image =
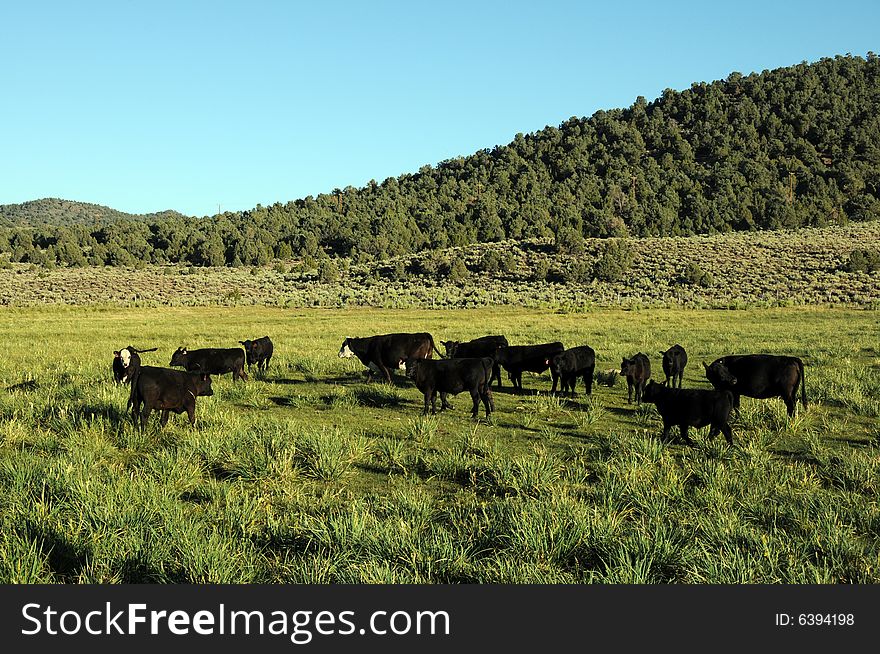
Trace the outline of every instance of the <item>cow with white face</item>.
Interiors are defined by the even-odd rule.
[[[112,366],[114,379],[117,384],[124,384],[130,382],[140,367],[141,363],[139,353],[149,352],[158,350],[157,348],[145,349],[137,349],[131,345],[118,351],[114,351],[114,358]]]

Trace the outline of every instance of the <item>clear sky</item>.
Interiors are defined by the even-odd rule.
[[[420,167],[512,141],[517,132],[528,133],[603,109],[629,106],[639,94],[652,101],[666,88],[682,90],[693,82],[719,80],[734,71],[746,74],[842,54],[880,52],[880,4],[877,0],[692,2],[440,1],[179,1],[45,2],[0,2],[0,205],[52,196],[96,203],[136,214],[171,209],[199,216],[287,201],[415,171]]]

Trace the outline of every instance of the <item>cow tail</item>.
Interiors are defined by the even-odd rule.
[[[439,356],[442,359],[446,357],[439,351],[434,342],[433,337],[432,335],[429,335],[430,342],[433,349]]]
[[[807,400],[805,386],[805,379],[804,368],[802,360],[798,357],[798,366],[800,374],[801,390],[801,399],[804,407],[807,408]]]

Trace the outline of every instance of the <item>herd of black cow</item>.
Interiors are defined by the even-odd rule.
[[[356,357],[366,366],[368,379],[375,375],[392,384],[392,369],[402,370],[424,396],[424,414],[436,412],[436,398],[440,395],[441,409],[452,408],[447,396],[468,392],[472,400],[472,418],[477,418],[481,401],[488,419],[495,408],[490,385],[502,387],[500,368],[505,368],[515,392],[522,392],[522,372],[542,373],[550,369],[552,381],[550,392],[574,395],[577,380],[582,377],[586,394],[591,395],[596,362],[595,351],[587,344],[566,349],[561,342],[511,346],[503,335],[486,336],[465,342],[441,341],[445,355],[439,351],[430,333],[394,333],[344,340],[338,354],[340,358]],[[622,360],[619,375],[627,379],[628,401],[655,403],[663,422],[663,440],[667,439],[671,428],[678,425],[681,437],[689,445],[688,428],[710,426],[710,438],[722,432],[729,444],[734,442],[729,421],[732,410],[739,410],[741,396],[763,399],[781,396],[791,417],[795,414],[798,387],[804,408],[807,404],[802,360],[796,357],[765,354],[732,355],[718,358],[711,364],[703,363],[705,375],[715,390],[682,388],[683,373],[688,360],[685,349],[677,343],[661,354],[665,380],[659,384],[651,380],[650,359],[641,352]],[[117,383],[131,383],[129,402],[134,422],[143,428],[152,410],[162,411],[160,422],[164,427],[170,412],[187,412],[190,423],[194,425],[196,397],[213,395],[210,375],[232,373],[233,380],[248,380],[244,365],[265,372],[273,353],[273,342],[267,337],[239,342],[244,348],[176,349],[169,366],[183,367],[186,371],[141,365],[139,354],[157,349],[139,350],[131,346],[114,352],[113,371]],[[441,359],[432,359],[434,351]]]

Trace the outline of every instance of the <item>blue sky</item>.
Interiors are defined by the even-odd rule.
[[[198,216],[291,200],[415,171],[421,166],[510,142],[517,132],[528,133],[603,109],[629,106],[639,94],[652,101],[666,88],[685,89],[693,82],[720,79],[735,71],[745,74],[846,53],[880,52],[880,3],[874,0],[826,2],[617,2],[384,2],[185,2],[44,2],[37,1],[0,4],[0,205],[51,196],[93,202],[136,214],[171,209]]]

